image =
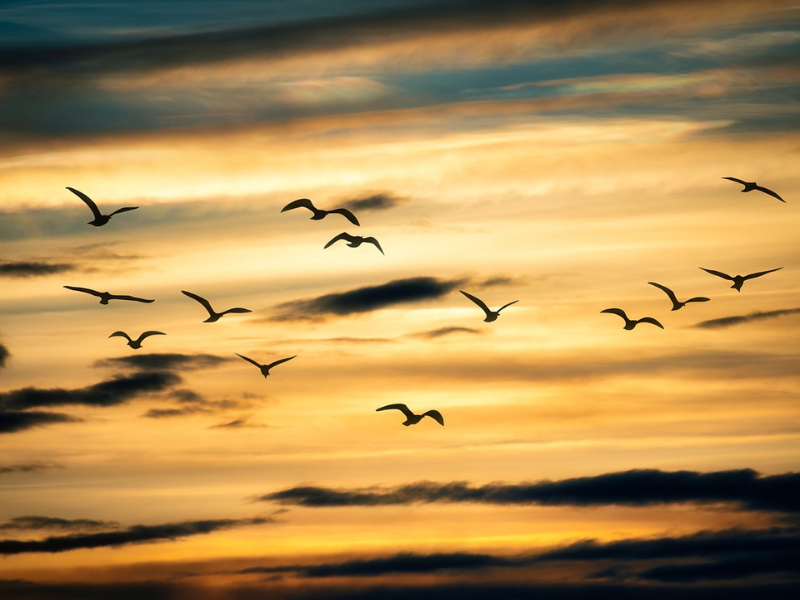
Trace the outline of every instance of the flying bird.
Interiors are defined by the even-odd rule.
[[[633,330],[638,323],[649,323],[657,326],[660,328],[664,329],[663,325],[658,321],[651,317],[646,317],[636,320],[629,319],[625,312],[621,309],[617,308],[607,308],[609,309],[602,310],[601,313],[608,313],[615,314],[621,317],[625,320],[624,330]]]
[[[269,372],[271,368],[275,366],[288,361],[296,357],[296,355],[278,360],[267,365],[263,365],[247,357],[240,354],[236,353],[239,357],[248,362],[259,368],[265,379],[270,373]]]
[[[253,311],[243,308],[231,308],[219,313],[215,312],[208,301],[200,296],[190,292],[182,290],[181,292],[185,295],[199,302],[209,313],[209,318],[202,322],[210,323],[218,321],[223,315],[230,313],[249,313]]]
[[[309,209],[313,214],[310,220],[320,220],[324,218],[329,214],[340,214],[357,226],[361,225],[353,213],[347,209],[341,208],[330,210],[322,210],[315,207],[309,198],[302,198],[291,202],[284,207],[280,212],[285,212],[300,207]]]
[[[135,341],[126,333],[122,331],[116,331],[109,336],[109,338],[114,337],[123,337],[128,340],[128,344],[131,348],[135,349],[139,349],[142,345],[142,341],[146,338],[150,336],[157,335],[166,335],[165,333],[158,331],[146,331],[141,334]]]
[[[499,316],[500,311],[513,304],[519,301],[517,300],[513,301],[503,306],[496,311],[491,311],[484,302],[478,298],[464,291],[460,290],[461,293],[480,307],[486,314],[485,322],[494,322]]]
[[[756,182],[748,182],[732,177],[722,177],[725,179],[733,181],[743,185],[745,188],[739,191],[744,192],[749,192],[755,190],[760,191],[777,199],[785,203],[785,200],[779,195],[775,192],[767,188],[757,185]]]
[[[348,247],[356,248],[365,243],[370,243],[376,246],[382,254],[385,254],[376,238],[372,237],[353,236],[345,232],[343,232],[331,239],[324,247],[326,249],[339,240],[348,240]]]
[[[84,201],[91,210],[94,216],[93,220],[87,223],[96,227],[104,225],[108,222],[113,215],[120,213],[137,209],[139,207],[123,207],[107,215],[103,215],[94,201],[85,194],[71,187],[65,187]]]
[[[754,273],[743,276],[739,275],[731,276],[721,272],[700,267],[703,270],[711,274],[730,281],[734,282],[731,288],[741,291],[741,287],[746,280],[753,279],[778,270],[782,269],[782,267],[761,272]]]
[[[392,404],[376,409],[376,412],[379,411],[394,409],[400,410],[405,416],[406,420],[403,425],[408,426],[416,424],[426,416],[430,417],[436,421],[441,425],[444,426],[444,419],[440,412],[436,410],[430,410],[420,415],[415,414],[404,404],[397,403],[399,404]]]
[[[651,285],[660,289],[665,292],[672,302],[673,306],[672,311],[676,311],[683,307],[688,303],[695,302],[708,302],[710,299],[706,297],[694,297],[682,302],[678,301],[673,291],[663,285],[653,282],[647,282]]]
[[[107,305],[110,300],[123,300],[140,302],[145,303],[151,303],[155,301],[152,299],[146,299],[135,297],[128,295],[118,295],[107,292],[100,292],[88,288],[69,286],[62,286],[65,288],[72,290],[89,294],[101,298],[100,304]]]

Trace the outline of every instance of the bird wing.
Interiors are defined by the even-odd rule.
[[[199,296],[193,293],[187,291],[181,290],[183,294],[197,301],[208,311],[211,316],[214,312],[210,304],[206,299]]]
[[[363,238],[364,243],[370,243],[376,246],[381,252],[381,253],[385,255],[385,254],[377,239],[373,237],[368,237]]]
[[[629,320],[624,310],[623,310],[619,308],[609,308],[601,311],[601,313],[608,313],[617,315],[621,317],[626,320],[626,322]]]
[[[121,331],[116,331],[110,335],[109,334],[109,338],[114,337],[123,337],[129,341],[130,342],[132,342],[132,339],[125,332]],[[141,341],[141,338],[137,341]]]
[[[145,299],[128,295],[120,295],[110,294],[109,297],[110,301],[112,299],[120,300],[133,301],[145,303],[150,303],[154,302],[154,299]]]
[[[516,300],[509,303],[508,303],[497,310],[498,313],[507,307],[513,304],[518,302],[518,300]]]
[[[706,297],[694,297],[685,301],[685,303],[696,302],[705,302],[710,301],[710,299]]]
[[[135,210],[139,208],[137,207],[124,207],[119,209],[118,209],[108,215],[110,217],[116,214],[120,213]]]
[[[294,209],[300,207],[306,208],[314,212],[317,210],[314,206],[310,199],[304,198],[299,199],[289,203],[280,211],[283,212]]]
[[[444,421],[443,417],[439,411],[435,410],[430,410],[424,413],[423,412],[423,417],[426,416],[430,417],[437,421],[440,425],[444,426]]]
[[[158,331],[146,331],[141,334],[137,340],[137,342],[141,343],[142,341],[148,337],[155,335],[166,335],[165,333]]]
[[[346,240],[352,243],[354,239],[351,235],[345,232],[342,232],[330,240],[324,247],[325,249],[329,247],[339,240]]]
[[[66,286],[66,285],[62,287],[72,290],[90,294],[91,295],[99,297],[102,297],[102,293],[96,291],[88,288],[79,287],[71,286]]]
[[[673,303],[674,304],[680,304],[676,297],[673,291],[666,287],[660,284],[653,282],[647,282],[651,285],[660,289],[665,292]]]
[[[267,368],[270,369],[275,366],[288,361],[296,357],[298,355],[295,355],[290,357],[281,359],[273,362],[268,365]]]
[[[492,311],[488,307],[483,301],[476,297],[462,290],[460,290],[461,293],[477,305],[488,315],[490,315]]]
[[[717,271],[700,267],[703,270],[713,275],[732,281],[734,281],[734,278],[724,273]]]
[[[221,313],[222,315],[230,313],[250,313],[253,311],[252,310],[244,308],[238,307],[234,307],[236,308],[231,308],[226,310]]]
[[[649,323],[657,326],[663,329],[664,329],[663,325],[658,321],[655,319],[651,317],[644,317],[642,318],[637,320],[637,323]]]
[[[357,226],[361,226],[359,222],[353,213],[347,209],[343,208],[336,209],[330,210],[327,213],[340,214],[349,220],[353,224]]]
[[[263,367],[261,365],[255,361],[247,357],[240,354],[236,353],[236,355],[248,362],[259,368]]]
[[[724,179],[730,180],[738,183],[744,185],[746,185],[746,182],[740,179],[739,179],[732,177],[721,177]]]
[[[83,193],[76,189],[69,187],[65,187],[70,191],[76,195],[85,202],[90,209],[93,213],[96,218],[103,216],[100,211],[96,204],[93,200]]]
[[[381,407],[375,410],[380,411],[395,409],[400,410],[406,417],[410,417],[415,416],[408,408],[405,404],[397,404],[392,404]]]
[[[750,274],[749,274],[743,277],[743,280],[746,280],[756,278],[775,271],[782,269],[782,267],[774,269]]]
[[[757,185],[756,184],[755,189],[760,191],[773,197],[785,203],[785,200],[784,200],[775,192],[767,188]]]

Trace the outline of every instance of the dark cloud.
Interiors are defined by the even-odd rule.
[[[80,549],[107,547],[118,547],[123,545],[170,540],[191,536],[211,533],[215,531],[273,522],[271,518],[253,518],[249,519],[227,519],[191,521],[158,525],[136,525],[123,530],[80,535],[54,536],[39,540],[0,540],[0,555],[12,555],[26,553],[57,553]]]
[[[388,193],[381,193],[371,195],[366,197],[347,200],[341,204],[345,207],[353,211],[387,210],[394,207],[403,201],[401,198]]]
[[[780,575],[784,577],[800,578],[800,540],[795,539],[794,546],[791,551],[782,553],[774,552],[747,552],[740,556],[735,558],[691,564],[682,564],[664,565],[650,569],[638,574],[639,579],[662,582],[677,583],[689,583],[719,580],[740,580],[762,575]]]
[[[0,434],[16,432],[50,424],[72,422],[79,422],[81,419],[66,414],[49,412],[35,411],[24,411],[4,410],[0,409]]]
[[[158,371],[189,370],[212,368],[233,359],[207,354],[150,353],[133,355],[106,359],[96,362],[94,366],[103,367],[117,367],[130,368],[145,371],[160,370]]]
[[[0,277],[26,278],[31,277],[44,276],[71,271],[76,269],[76,265],[64,263],[26,262],[9,262],[0,264]]]
[[[54,463],[34,462],[32,463],[24,463],[2,466],[0,466],[0,475],[14,473],[30,473],[55,468],[63,468],[59,465]]]
[[[318,319],[333,315],[341,316],[374,311],[394,305],[434,299],[442,297],[464,282],[461,280],[443,280],[432,277],[417,277],[391,281],[384,284],[359,288],[345,292],[324,295],[316,298],[299,300],[281,304],[276,307],[281,313],[271,320],[291,320]]]
[[[0,368],[5,366],[6,361],[10,354],[6,347],[2,344],[0,344]]]
[[[704,473],[685,471],[667,472],[656,470],[636,470],[551,482],[513,484],[495,483],[474,487],[465,482],[442,483],[422,482],[391,488],[372,488],[351,490],[306,486],[300,486],[260,496],[257,500],[312,507],[400,505],[418,503],[454,503],[463,502],[508,505],[587,506],[619,505],[638,506],[684,503],[731,503],[743,509],[765,511],[800,512],[800,474],[791,473],[779,475],[762,476],[750,469]]]
[[[195,414],[212,413],[227,410],[240,408],[247,405],[247,403],[231,400],[223,400],[215,401],[209,400],[194,391],[186,389],[181,389],[170,392],[169,398],[179,402],[180,408],[154,409],[150,409],[143,416],[150,418],[166,418],[177,417]]]
[[[761,312],[756,312],[744,315],[726,317],[703,321],[696,324],[692,327],[706,329],[712,329],[725,328],[755,321],[777,318],[785,315],[800,314],[800,308],[793,308],[791,309],[785,309]]]
[[[231,429],[254,428],[264,428],[268,426],[251,422],[248,417],[241,417],[243,418],[238,418],[231,421],[218,424],[211,426],[210,429]]]
[[[484,333],[483,331],[473,328],[455,326],[445,327],[434,330],[410,334],[415,337],[420,337],[429,339],[433,339],[457,333],[464,333],[480,335]]]
[[[118,523],[109,521],[102,521],[87,519],[67,519],[34,515],[25,515],[27,516],[16,517],[0,524],[0,530],[49,530],[53,529],[66,530],[87,530],[108,529],[118,527]]]

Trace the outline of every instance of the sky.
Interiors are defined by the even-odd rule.
[[[44,2],[7,0],[0,7],[0,499],[0,596],[12,598],[300,599],[487,598],[795,598],[800,590],[800,347],[800,207],[800,4],[786,0],[339,1],[191,1]],[[301,197],[323,210],[349,209],[360,226],[335,211],[315,221],[307,208],[281,209]],[[91,198],[105,215],[129,206],[98,228],[87,205],[69,187]],[[442,414],[408,426],[394,404]],[[205,297],[216,311],[246,308],[209,323],[206,309],[181,291]],[[65,285],[154,301],[108,302]],[[608,307],[657,320],[629,329]],[[159,331],[134,349],[113,332]],[[772,271],[732,289],[733,283],[702,268],[734,276]],[[477,297],[501,314],[493,323],[461,290]],[[652,282],[673,290],[679,301],[703,297],[678,309]],[[725,178],[756,182],[780,195],[780,200]],[[267,377],[237,354],[264,365],[280,360]],[[377,240],[350,248],[340,233]]]

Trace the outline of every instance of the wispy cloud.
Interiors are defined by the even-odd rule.
[[[90,519],[67,519],[52,517],[33,515],[27,515],[13,518],[0,524],[0,530],[95,530],[112,529],[118,527],[118,523],[111,521],[102,521]]]
[[[414,337],[418,337],[428,339],[434,339],[454,334],[464,333],[468,334],[479,335],[483,334],[484,332],[480,330],[472,328],[456,326],[449,327],[443,327],[438,329],[411,334],[410,335]]]
[[[54,468],[62,468],[62,466],[56,463],[40,462],[33,462],[29,463],[22,463],[7,465],[0,465],[0,475],[15,473],[32,473]]]
[[[63,263],[31,262],[21,261],[23,262],[7,262],[0,265],[0,277],[21,278],[26,278],[56,274],[71,271],[76,269],[75,264]]]
[[[732,56],[752,58],[754,55],[784,49],[794,53],[800,43],[800,32],[793,30],[776,30],[742,34],[737,36],[719,40],[707,40],[690,43],[687,48],[674,52],[679,56],[697,57],[714,56]]]
[[[475,503],[505,505],[588,506],[618,505],[633,506],[690,503],[698,504],[731,503],[744,509],[768,511],[800,512],[800,473],[763,476],[749,469],[704,473],[689,471],[668,472],[650,469],[644,469],[562,480],[515,484],[495,483],[475,487],[466,482],[439,483],[420,482],[392,488],[340,489],[310,486],[300,486],[260,496],[256,500],[312,507],[402,505],[420,503]]]
[[[204,354],[158,353],[149,353],[126,356],[100,360],[95,363],[95,367],[115,367],[130,368],[143,371],[160,370],[164,371],[204,369],[216,367],[233,359],[216,355]]]
[[[6,410],[0,409],[0,434],[7,433],[12,433],[46,425],[58,423],[78,422],[82,419],[61,413],[38,411],[24,411]]]
[[[793,308],[791,309],[785,309],[751,313],[744,315],[725,317],[703,321],[698,323],[693,326],[694,328],[709,329],[713,329],[726,328],[751,322],[776,318],[787,315],[800,314],[800,308]]]
[[[341,205],[353,211],[374,211],[387,210],[393,208],[402,202],[403,199],[390,193],[377,193],[360,198],[348,199]]]
[[[0,344],[0,368],[5,367],[5,364],[10,354],[7,348],[2,344]]]
[[[463,282],[463,280],[445,280],[432,277],[416,277],[391,281],[377,286],[367,286],[344,292],[328,294],[314,298],[283,303],[275,307],[280,312],[270,319],[279,321],[302,320],[317,320],[332,316],[343,316],[374,311],[391,306],[440,298],[450,292]]]

